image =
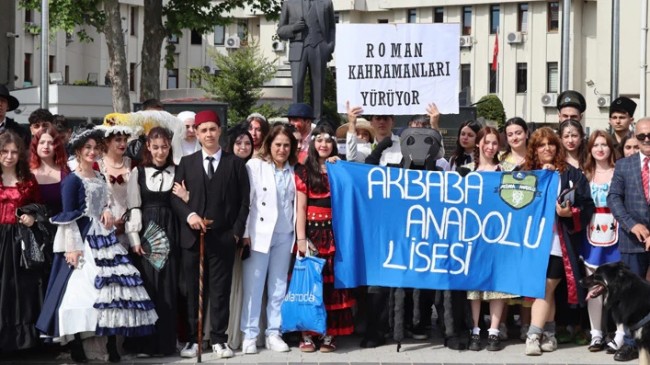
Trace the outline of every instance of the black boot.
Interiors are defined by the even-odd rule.
[[[69,346],[72,360],[77,363],[85,363],[88,361],[84,351],[80,336],[77,333],[74,340],[69,343]]]
[[[116,337],[117,336],[108,336],[107,340],[107,344],[106,347],[108,352],[109,358],[109,362],[113,363],[117,363],[121,361],[121,358],[117,350]]]

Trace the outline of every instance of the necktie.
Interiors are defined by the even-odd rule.
[[[647,185],[650,183],[650,170],[648,167],[648,162],[650,162],[650,157],[647,157],[643,159],[643,169],[641,172],[641,179],[643,182],[643,191],[645,194],[645,198],[646,202],[650,202],[650,186]]]
[[[215,160],[214,157],[210,156],[206,157],[206,159],[207,161],[208,159],[208,163],[207,174],[209,179],[211,179],[212,178],[214,174],[214,170],[213,161]]]

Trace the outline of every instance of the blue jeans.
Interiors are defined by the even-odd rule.
[[[274,233],[271,242],[271,246],[268,253],[264,253],[251,250],[250,257],[243,261],[243,303],[240,327],[245,339],[256,339],[259,334],[259,323],[263,294],[266,286],[267,292],[267,305],[266,309],[267,323],[265,335],[280,334],[281,316],[281,306],[286,293],[288,273],[291,257],[291,248],[294,242],[294,234]]]

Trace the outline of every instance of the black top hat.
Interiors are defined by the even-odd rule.
[[[577,108],[582,114],[585,111],[586,107],[586,102],[584,96],[580,93],[576,91],[572,90],[566,90],[559,95],[557,101],[557,109],[559,110],[565,107],[569,106]]]
[[[609,112],[610,118],[613,112],[619,112],[628,113],[630,117],[633,117],[637,104],[629,98],[622,96],[612,101],[610,107]]]
[[[284,117],[291,118],[300,118],[314,120],[313,110],[311,106],[307,104],[303,103],[295,103],[290,105],[287,113]]]
[[[10,95],[9,91],[5,85],[0,84],[0,98],[3,98],[7,100],[9,104],[9,107],[7,111],[12,111],[19,107],[20,104],[18,100],[14,96]]]

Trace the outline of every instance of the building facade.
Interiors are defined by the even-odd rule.
[[[519,116],[528,121],[543,123],[557,123],[556,99],[560,89],[563,18],[563,2],[552,0],[511,1],[467,0],[333,0],[338,23],[457,23],[461,29],[459,47],[461,64],[459,88],[470,105],[489,93],[497,94],[503,102],[507,117]],[[161,87],[164,97],[199,96],[204,93],[190,80],[191,73],[200,68],[219,73],[209,59],[209,49],[226,52],[252,44],[258,44],[265,56],[278,64],[278,75],[264,90],[264,97],[289,101],[291,84],[286,52],[288,45],[275,38],[277,24],[248,9],[239,9],[231,14],[233,21],[228,25],[215,27],[213,33],[202,35],[186,29],[181,37],[167,40],[174,44],[174,66],[167,71],[161,59]],[[584,94],[588,105],[585,115],[586,125],[591,128],[605,128],[607,124],[610,89],[612,1],[598,0],[572,0],[570,13],[569,78],[569,87]],[[647,47],[642,47],[648,16],[641,11],[648,0],[620,1],[620,40],[619,95],[625,95],[638,102],[637,119],[647,113]],[[71,84],[77,81],[91,81],[104,86],[108,62],[108,54],[103,35],[90,31],[94,43],[83,43],[76,40],[74,35],[57,34],[49,49],[49,71],[62,77],[64,83]],[[40,66],[39,36],[29,33],[29,24],[38,24],[40,14],[15,7],[11,13],[0,16],[15,24],[14,29],[4,28],[20,37],[3,39],[0,48],[7,45],[15,74],[14,88],[23,88],[37,85]],[[132,101],[138,101],[144,8],[142,0],[120,0],[125,37]],[[0,76],[12,67],[11,62],[0,60]],[[495,42],[498,37],[497,67],[492,66]],[[431,42],[437,41],[432,33]],[[335,60],[329,65],[335,67]]]

